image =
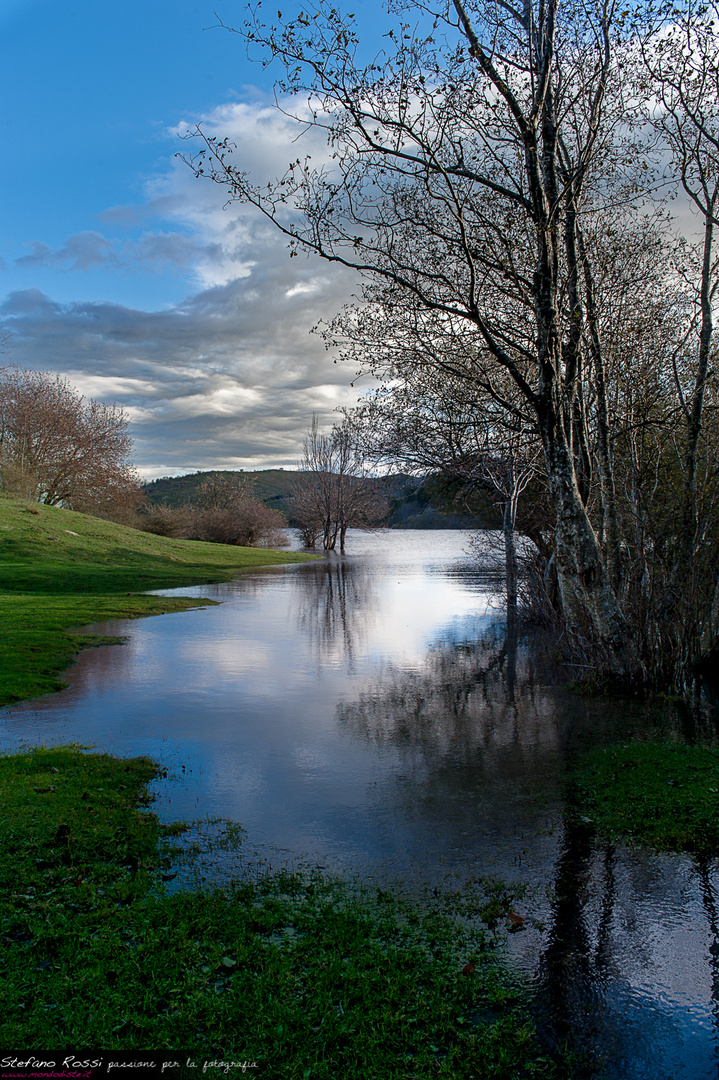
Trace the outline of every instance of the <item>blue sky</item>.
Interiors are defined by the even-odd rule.
[[[197,180],[174,155],[185,148],[179,134],[197,122],[235,138],[248,165],[260,174],[285,168],[296,132],[272,109],[272,73],[247,60],[241,38],[217,27],[216,11],[225,23],[240,26],[246,5],[219,0],[125,0],[117,4],[70,0],[0,0],[0,77],[4,107],[4,166],[0,180],[0,322],[12,335],[5,361],[31,369],[64,372],[83,393],[126,407],[133,420],[138,468],[147,477],[211,468],[293,466],[313,410],[329,424],[335,406],[356,401],[349,370],[334,364],[310,329],[320,316],[331,317],[352,294],[357,282],[349,275],[305,259],[289,259],[285,244],[247,210],[223,211],[221,190]],[[365,18],[376,42],[376,10],[365,5]]]

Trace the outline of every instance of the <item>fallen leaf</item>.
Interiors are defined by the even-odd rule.
[[[462,970],[464,974],[468,975],[476,973],[476,965],[472,962],[468,962]]]

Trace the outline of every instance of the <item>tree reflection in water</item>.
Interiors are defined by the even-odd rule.
[[[365,641],[377,606],[376,596],[372,587],[373,577],[366,563],[355,563],[330,554],[327,561],[303,568],[303,574],[296,577],[297,587],[293,597],[295,618],[299,630],[320,664],[326,665],[332,656],[345,662],[350,672],[354,671],[354,661],[358,650]]]
[[[512,640],[500,629],[474,644],[436,644],[419,670],[390,666],[356,700],[338,704],[338,721],[358,740],[375,748],[400,750],[403,764],[394,793],[405,823],[415,821],[417,836],[425,838],[427,859],[442,857],[445,870],[455,864],[470,882],[473,876],[511,867],[513,879],[536,888],[527,902],[529,930],[513,939],[510,949],[537,989],[537,1011],[546,1040],[553,1045],[571,1044],[581,1055],[578,1078],[585,1068],[608,1080],[716,1077],[719,958],[716,863],[613,846],[597,836],[590,820],[567,797],[566,779],[580,750],[610,739],[707,737],[715,722],[704,712],[693,713],[664,704],[651,709],[595,700],[585,701],[547,683],[544,668],[530,642]]]

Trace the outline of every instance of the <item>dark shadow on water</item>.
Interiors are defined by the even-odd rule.
[[[539,962],[535,983],[537,994],[537,1013],[543,1038],[550,1047],[568,1047],[580,1055],[580,1075],[589,1074],[597,1063],[596,1041],[600,1033],[605,1035],[601,1004],[606,988],[610,958],[609,928],[615,893],[614,850],[610,846],[605,850],[599,886],[601,890],[600,917],[594,946],[587,921],[588,896],[592,886],[592,863],[595,857],[595,837],[593,828],[579,819],[575,809],[565,815],[560,853],[555,866],[551,920],[547,941]]]

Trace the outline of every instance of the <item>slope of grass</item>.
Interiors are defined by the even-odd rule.
[[[255,1062],[254,1075],[299,1080],[371,1080],[421,1078],[546,1078],[569,1074],[542,1053],[521,989],[489,948],[499,895],[496,887],[416,908],[390,892],[363,892],[321,875],[268,874],[225,890],[180,891],[168,896],[163,880],[174,876],[180,854],[172,849],[173,827],[161,827],[154,815],[137,806],[147,802],[146,786],[156,769],[147,759],[124,761],[67,747],[0,758],[0,921],[5,946],[0,964],[1,1034],[4,1047],[71,1049],[90,1046],[104,1053],[152,1050],[164,1058]],[[182,1066],[163,1075],[184,1075]]]
[[[135,617],[180,610],[199,604],[197,599],[137,596],[140,591],[227,580],[252,567],[302,561],[309,556],[291,552],[244,548],[159,537],[76,512],[0,498],[0,706],[59,689],[63,685],[56,677],[83,645],[99,643],[96,639],[67,634],[67,629],[102,620]]]

